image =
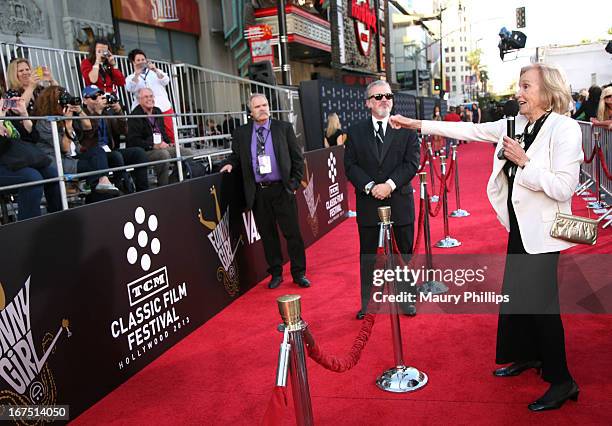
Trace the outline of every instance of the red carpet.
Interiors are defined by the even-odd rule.
[[[308,370],[315,424],[336,425],[544,424],[612,424],[612,315],[565,315],[564,319],[569,367],[581,389],[578,403],[569,400],[561,410],[532,414],[525,406],[544,392],[547,386],[532,370],[515,378],[494,378],[491,373],[494,366],[496,315],[432,315],[422,314],[413,318],[401,317],[406,362],[428,373],[429,384],[417,392],[399,395],[382,392],[374,384],[376,376],[393,364],[389,319],[379,316],[360,361],[354,369],[341,374],[329,372],[308,360]],[[275,329],[280,321],[275,297],[290,293],[302,294],[303,315],[319,343],[327,352],[342,355],[349,351],[361,323],[353,318],[358,308],[359,277],[358,264],[358,241],[355,219],[351,218],[308,249],[308,276],[313,282],[313,288],[302,290],[293,284],[287,271],[283,285],[275,290],[268,290],[263,283],[250,291],[78,418],[74,424],[172,424],[251,425],[260,423],[274,386],[278,349],[283,336]],[[486,199],[485,188],[490,168],[492,149],[489,145],[472,143],[461,147],[462,207],[472,214],[469,218],[451,220],[451,235],[464,243],[452,253],[504,253],[506,237]],[[594,248],[579,247],[573,251],[589,253],[611,253],[612,231],[603,229],[599,244]],[[432,240],[443,237],[441,215],[432,222]],[[583,200],[576,200],[576,212],[587,216]],[[285,424],[294,424],[293,410],[289,411]],[[450,198],[451,211],[455,208],[454,198]]]

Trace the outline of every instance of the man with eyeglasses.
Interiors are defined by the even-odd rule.
[[[369,84],[366,90],[366,106],[372,112],[370,117],[348,128],[344,162],[346,176],[355,188],[357,217],[360,246],[361,308],[357,314],[357,319],[363,319],[369,301],[373,278],[373,271],[378,244],[379,226],[378,207],[390,205],[394,232],[400,254],[405,261],[412,252],[414,229],[414,213],[413,190],[411,181],[418,171],[420,159],[420,152],[416,132],[393,129],[388,123],[393,104],[393,94],[387,82],[378,80]],[[400,308],[404,313],[412,315],[416,312],[413,304],[401,304]],[[401,291],[414,291],[414,287],[397,286]]]
[[[84,87],[82,94],[85,113],[89,116],[104,116],[109,118],[90,118],[92,129],[83,132],[81,145],[86,148],[93,146],[100,146],[107,154],[107,158],[110,168],[128,165],[135,165],[147,162],[147,157],[144,150],[139,147],[126,147],[126,139],[128,131],[127,124],[127,117],[120,102],[115,96],[104,93],[101,89],[94,85]],[[136,167],[133,172],[134,182],[136,192],[149,189],[146,165],[145,167]],[[133,188],[125,170],[115,172],[116,179],[122,191],[126,193],[133,192]],[[112,103],[108,103],[109,97]]]
[[[241,170],[247,210],[252,210],[259,233],[261,237],[271,279],[268,284],[268,288],[275,289],[282,283],[283,260],[277,227],[279,226],[287,242],[287,250],[290,257],[292,281],[302,287],[310,287],[311,283],[305,276],[306,266],[305,249],[299,226],[295,193],[303,176],[304,166],[304,159],[291,123],[271,119],[268,101],[265,95],[256,93],[249,98],[249,106],[252,120],[245,125],[236,128],[232,136],[232,153],[220,171],[230,173],[234,170]]]

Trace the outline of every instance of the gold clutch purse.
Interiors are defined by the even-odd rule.
[[[551,237],[560,239],[574,243],[592,245],[596,244],[597,238],[599,221],[593,219],[557,212],[550,233]]]

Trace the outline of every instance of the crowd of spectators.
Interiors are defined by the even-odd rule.
[[[170,80],[168,75],[155,66],[139,48],[132,51],[127,55],[134,72],[126,78],[119,68],[108,41],[97,38],[91,45],[87,57],[81,61],[80,70],[85,86],[81,93],[74,94],[62,87],[46,66],[33,67],[27,58],[14,58],[7,68],[7,90],[0,89],[0,187],[20,184],[58,177],[58,158],[66,177],[67,195],[82,195],[88,203],[130,192],[147,190],[153,182],[158,186],[169,184],[170,162],[159,163],[153,166],[155,178],[149,178],[147,166],[137,166],[147,162],[176,158],[175,133],[172,116],[152,117],[156,114],[175,114],[166,87]],[[49,213],[62,209],[58,181],[22,187],[13,191],[17,196],[17,219],[21,220],[41,215],[41,202]],[[56,121],[60,153],[56,155],[53,126],[48,119],[29,120],[30,116],[36,117],[59,116],[63,118]],[[122,86],[134,97],[127,108],[119,101],[118,90]],[[206,134],[221,134],[221,127],[208,123]],[[130,173],[124,170],[109,172],[109,168],[129,166],[135,166]],[[85,177],[71,181],[71,174],[93,172]],[[190,149],[179,147],[181,157],[194,154]],[[236,127],[234,121],[225,123],[224,127]],[[44,192],[46,203],[41,201]],[[139,115],[150,117],[129,117]],[[0,196],[7,193],[0,191]]]

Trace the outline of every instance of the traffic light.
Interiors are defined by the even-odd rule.
[[[441,79],[439,78],[434,78],[434,91],[439,92],[441,89]]]
[[[526,22],[525,7],[520,7],[516,9],[516,22],[517,28],[525,28],[526,26]]]

